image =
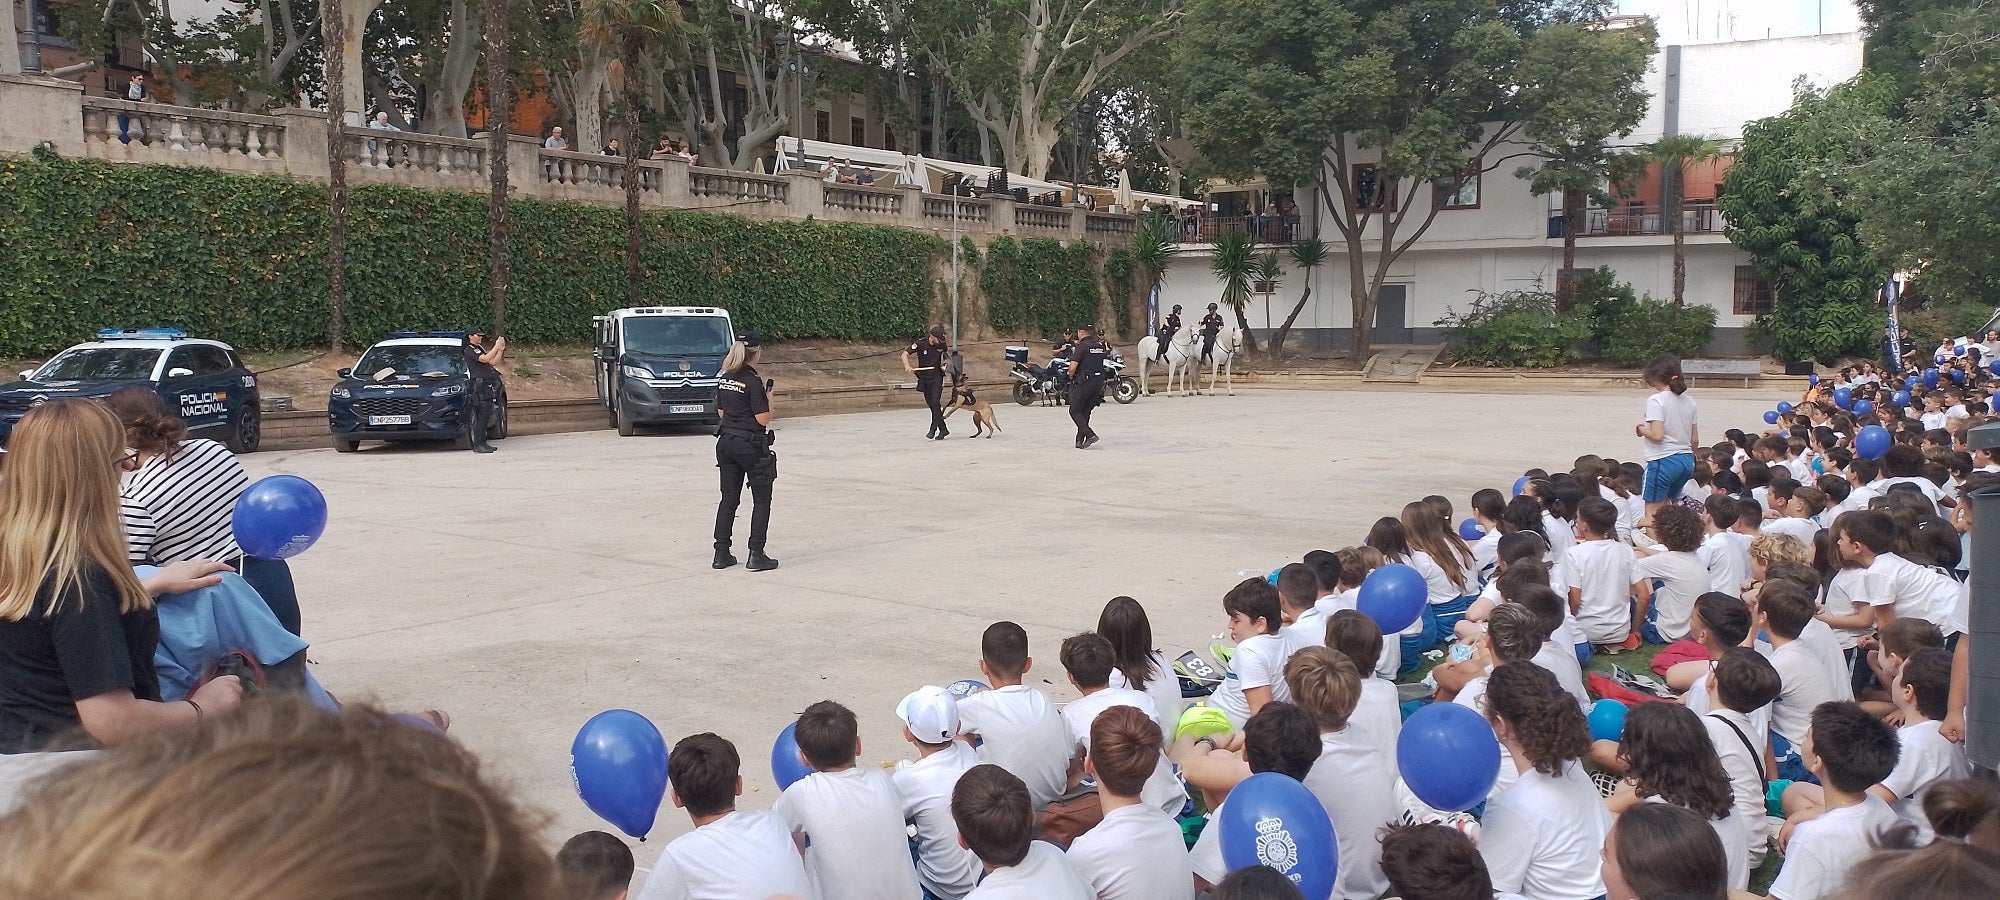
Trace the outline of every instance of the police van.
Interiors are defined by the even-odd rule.
[[[255,452],[261,443],[260,397],[256,378],[228,343],[192,338],[178,328],[125,328],[100,330],[95,340],[70,347],[34,370],[22,372],[22,380],[0,385],[0,442],[4,442],[20,419],[32,408],[54,398],[77,397],[100,399],[123,387],[142,384],[155,390],[184,421],[191,436],[220,440],[236,453]]]
[[[467,334],[462,331],[430,331],[426,332],[394,332],[365,351],[351,369],[339,369],[341,380],[331,390],[327,408],[332,439],[336,452],[355,452],[362,440],[397,441],[452,441],[458,449],[470,449],[473,443],[467,411],[469,402],[489,403],[488,439],[497,440],[508,436],[505,383],[495,382],[483,396],[476,390],[464,354]]]
[[[678,423],[717,425],[716,391],[723,361],[736,337],[728,311],[712,307],[637,307],[617,310],[594,318],[597,393],[611,424],[621,436],[631,436],[639,426]]]

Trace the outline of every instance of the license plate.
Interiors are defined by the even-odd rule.
[[[374,415],[367,418],[370,426],[409,425],[412,421],[412,415]]]
[[[670,405],[666,411],[670,414],[688,414],[701,413],[706,411],[706,404],[681,404],[679,405]]]

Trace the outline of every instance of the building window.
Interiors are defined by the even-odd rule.
[[[866,124],[864,119],[859,117],[850,117],[850,139],[849,143],[855,146],[866,146]]]
[[[1383,176],[1378,166],[1371,164],[1358,164],[1353,167],[1352,186],[1353,207],[1355,212],[1385,212],[1394,210],[1396,200],[1393,182]]]
[[[831,134],[830,113],[824,110],[816,111],[816,140],[823,142],[831,142]]]
[[[1753,266],[1735,266],[1733,314],[1751,316],[1770,313],[1774,308],[1773,288],[1769,281],[1757,273]]]
[[[1475,165],[1456,173],[1440,177],[1434,181],[1435,202],[1441,209],[1477,209],[1480,205],[1481,172]]]

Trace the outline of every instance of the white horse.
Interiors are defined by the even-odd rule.
[[[1228,395],[1233,396],[1233,360],[1242,353],[1242,334],[1239,328],[1227,325],[1218,334],[1209,357],[1210,376],[1208,391],[1213,392],[1219,369],[1224,379]],[[1194,352],[1197,385],[1199,380],[1200,352],[1198,344]]]
[[[1176,332],[1168,344],[1165,355],[1169,371],[1166,392],[1172,396],[1176,376],[1180,378],[1184,392],[1192,393],[1192,386],[1189,381],[1196,366],[1195,361],[1199,348],[1199,335],[1192,329],[1185,327]],[[1158,360],[1159,343],[1156,336],[1147,336],[1138,342],[1137,352],[1139,356],[1142,393],[1152,394],[1148,384],[1148,366]]]

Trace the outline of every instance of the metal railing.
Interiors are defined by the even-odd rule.
[[[1671,234],[1672,220],[1659,205],[1632,204],[1613,208],[1590,207],[1586,209],[1578,233],[1578,237],[1617,236],[1654,236]],[[1723,226],[1723,219],[1715,203],[1711,201],[1683,203],[1680,214],[1681,234],[1719,233]],[[1560,217],[1561,209],[1551,210],[1551,216]]]

